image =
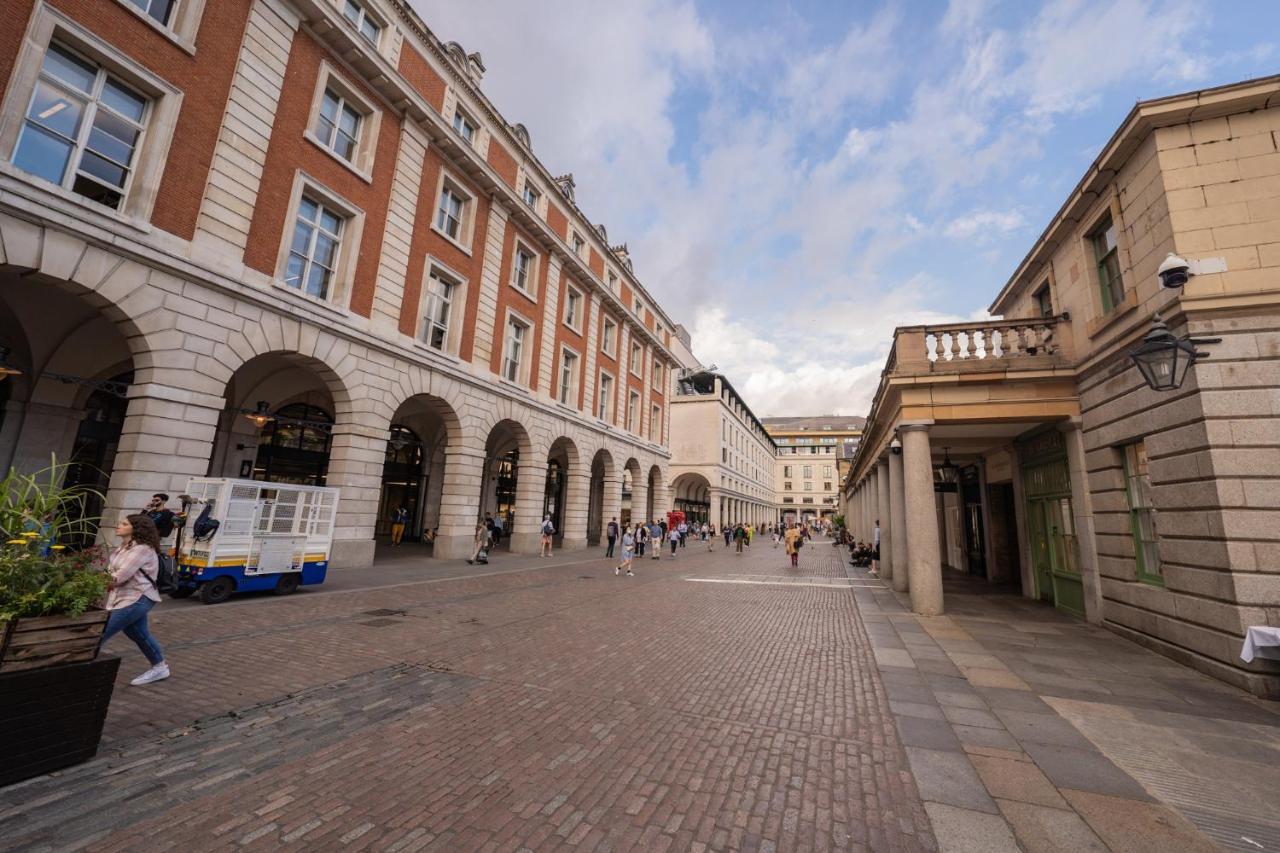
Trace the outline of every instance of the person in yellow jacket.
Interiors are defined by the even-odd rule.
[[[791,567],[798,567],[798,558],[799,552],[803,544],[803,536],[802,532],[796,525],[792,524],[788,528],[784,536],[784,539],[786,551],[790,558]]]

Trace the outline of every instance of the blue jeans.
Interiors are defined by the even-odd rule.
[[[131,605],[111,611],[100,644],[100,648],[113,636],[121,631],[137,644],[139,648],[153,666],[164,661],[162,649],[151,636],[148,629],[147,616],[155,603],[144,596]]]

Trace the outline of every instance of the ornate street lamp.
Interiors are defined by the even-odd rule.
[[[959,468],[949,459],[949,447],[944,448],[944,460],[938,471],[940,482],[948,484],[956,484],[959,480]]]
[[[275,420],[274,416],[270,414],[268,401],[258,401],[255,410],[244,412],[246,418],[252,422],[260,431],[263,428],[269,423]]]
[[[1205,357],[1207,353],[1196,350],[1196,344],[1220,343],[1222,338],[1207,338],[1177,337],[1169,330],[1157,311],[1154,316],[1152,326],[1140,345],[1128,354],[1150,388],[1156,391],[1177,390],[1182,386],[1191,367],[1197,358]]]

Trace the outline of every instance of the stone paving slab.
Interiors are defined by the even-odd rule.
[[[875,641],[886,648],[903,648],[915,666],[877,656],[890,703],[942,850],[1000,849],[1007,843],[992,821],[1001,819],[1024,851],[1133,851],[1280,850],[1280,705],[1264,702],[1161,657],[1107,631],[959,576],[947,578],[947,616],[928,618],[911,616],[905,595],[891,605],[885,591],[856,590],[859,607]],[[971,778],[957,760],[967,763],[999,810],[996,818],[986,803],[954,780]],[[917,755],[950,755],[945,764],[938,758],[917,765]]]
[[[580,560],[479,577],[438,577],[294,598],[250,600],[226,607],[160,606],[151,622],[176,675],[144,689],[119,685],[101,757],[73,769],[0,790],[0,847],[27,850],[566,850],[937,850],[937,845],[888,706],[888,695],[836,549],[812,548],[801,571],[790,577],[781,551],[757,550],[741,555],[685,551],[677,559],[640,565],[635,578],[617,578],[604,560]],[[110,650],[137,657],[131,646],[114,640]],[[690,583],[687,577],[715,577],[728,583]]]

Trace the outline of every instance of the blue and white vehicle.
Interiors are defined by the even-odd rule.
[[[237,592],[270,590],[281,596],[293,593],[300,585],[324,583],[327,571],[340,489],[227,478],[193,478],[188,483],[189,510],[180,530],[175,565],[176,598],[196,594],[205,604],[221,603]],[[219,521],[215,533],[198,536],[195,521],[207,506],[209,518]]]

